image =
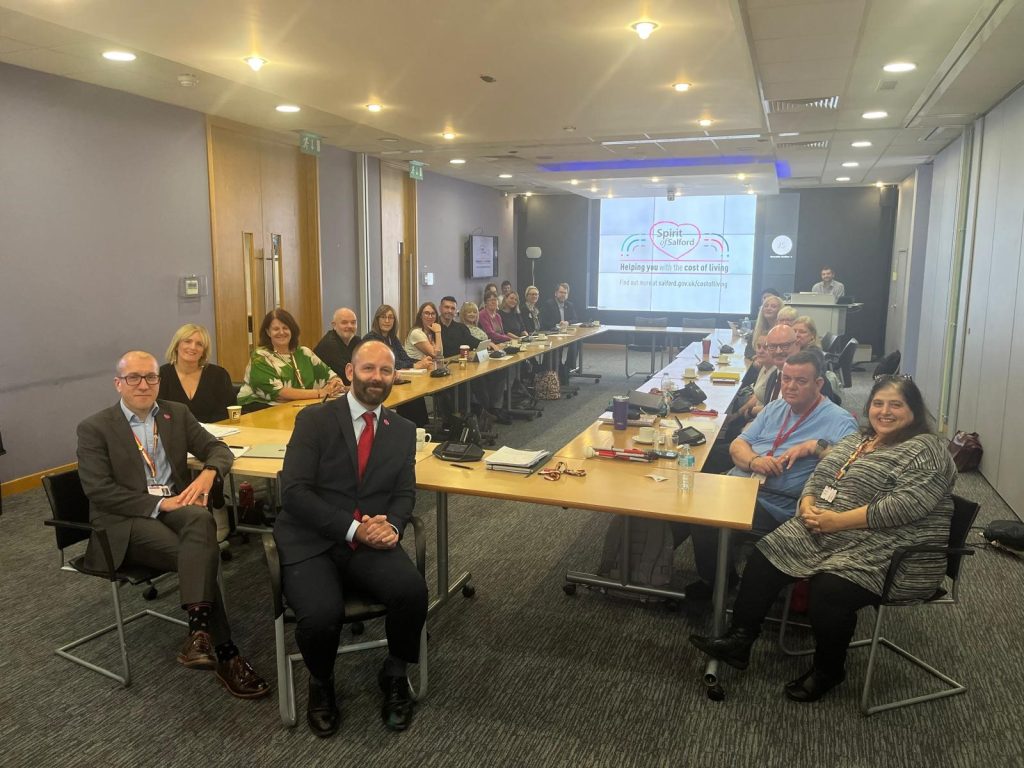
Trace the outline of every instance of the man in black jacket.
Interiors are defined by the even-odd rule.
[[[346,373],[346,366],[350,362],[352,351],[361,338],[356,334],[357,326],[357,319],[355,314],[351,309],[342,307],[336,310],[332,319],[331,328],[321,339],[314,348],[315,354],[333,370],[342,380],[346,386],[351,384]]]
[[[552,299],[543,304],[540,311],[541,331],[550,331],[563,322],[574,324],[580,322],[573,305],[568,299],[569,293],[569,285],[563,282],[558,285]],[[567,383],[569,373],[576,367],[577,353],[576,344],[571,344],[566,347],[565,361],[559,365],[559,376],[562,383]]]

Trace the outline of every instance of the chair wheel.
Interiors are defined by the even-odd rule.
[[[466,584],[462,586],[461,592],[464,598],[472,598],[476,592],[475,587],[469,584]]]
[[[714,701],[724,701],[725,697],[725,692],[721,685],[717,684],[716,685],[708,687],[707,692],[708,698]]]
[[[151,586],[143,592],[143,598],[148,601],[151,601],[157,598],[159,594],[158,590],[155,586]]]
[[[564,593],[568,596],[574,596],[577,591],[577,585],[573,583],[565,583],[562,587]]]
[[[364,624],[361,622],[354,622],[350,624],[350,628],[353,635],[362,635],[364,632]]]

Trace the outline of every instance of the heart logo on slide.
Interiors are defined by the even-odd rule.
[[[663,220],[654,223],[649,230],[649,237],[655,248],[675,260],[681,260],[697,248],[701,242],[702,238],[701,230],[693,223],[679,223],[668,220]]]

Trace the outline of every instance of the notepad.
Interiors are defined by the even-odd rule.
[[[544,462],[551,456],[551,452],[546,450],[520,450],[503,446],[485,459],[486,467],[492,470],[526,474],[531,473],[535,467]]]
[[[201,423],[201,426],[208,432],[216,438],[220,438],[239,433],[240,429],[236,427],[213,424]]]

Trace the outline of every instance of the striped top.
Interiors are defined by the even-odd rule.
[[[822,572],[835,574],[877,594],[881,594],[890,558],[896,548],[920,544],[947,545],[953,506],[951,495],[957,471],[943,441],[935,435],[919,435],[895,446],[879,448],[858,458],[839,481],[834,478],[863,438],[854,433],[844,438],[821,460],[805,486],[803,496],[813,496],[817,506],[839,512],[867,505],[867,528],[823,534],[810,534],[797,516],[761,540],[757,547],[779,570],[801,579]],[[906,560],[894,582],[890,597],[896,601],[930,597],[942,580],[947,562],[944,555],[920,555]],[[827,484],[839,491],[831,504],[819,497]]]

